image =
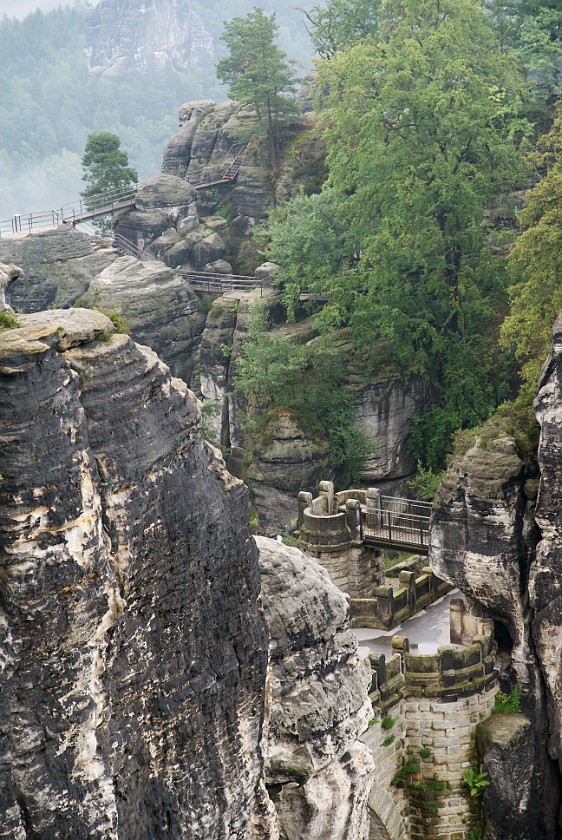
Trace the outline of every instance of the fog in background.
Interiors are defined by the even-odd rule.
[[[21,19],[25,17],[26,15],[39,9],[45,13],[59,7],[71,6],[74,2],[64,2],[64,0],[0,0],[0,17],[6,16]],[[92,0],[91,5],[95,5],[99,0]]]

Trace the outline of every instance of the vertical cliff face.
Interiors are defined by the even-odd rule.
[[[542,425],[539,455],[540,477],[539,499],[535,507],[537,481],[527,474],[507,418],[493,418],[474,438],[464,455],[453,459],[435,501],[431,529],[430,562],[437,575],[461,589],[474,613],[493,620],[500,651],[503,687],[508,690],[516,681],[522,690],[522,716],[516,715],[508,722],[493,718],[480,735],[481,759],[491,784],[485,795],[486,836],[493,840],[534,840],[558,837],[558,809],[560,797],[560,773],[552,759],[561,760],[562,644],[562,603],[559,595],[561,550],[558,526],[562,513],[559,489],[562,464],[560,441],[560,390],[562,322],[558,324],[552,356],[544,370],[538,400],[538,417]]]
[[[264,608],[270,635],[269,728],[266,768],[269,790],[278,814],[282,840],[367,840],[369,830],[367,801],[372,784],[373,760],[369,750],[359,739],[372,716],[372,707],[367,695],[371,677],[369,664],[358,657],[356,640],[349,631],[349,607],[342,593],[331,582],[326,572],[297,549],[284,546],[266,538],[258,537]]]
[[[90,55],[90,69],[99,74],[106,72],[114,74],[132,67],[159,66],[170,66],[179,69],[201,64],[210,66],[213,62],[214,50],[212,37],[206,32],[201,19],[186,0],[131,0],[102,0],[89,13],[87,20],[87,36]]]
[[[562,427],[562,318],[559,317],[554,327],[552,349],[542,371],[535,405],[537,417],[541,426],[539,461],[541,476],[535,516],[541,537],[537,547],[536,560],[531,573],[530,588],[531,604],[535,611],[533,630],[539,660],[546,688],[550,735],[548,744],[550,754],[562,765],[562,545]]]
[[[187,836],[196,840],[275,837],[273,821],[264,783],[260,748],[267,649],[265,628],[257,603],[259,577],[255,544],[249,534],[247,489],[228,474],[199,436],[199,413],[193,397],[152,352],[117,334],[105,316],[85,309],[21,315],[22,327],[3,333],[0,345],[0,639],[0,837],[11,840],[35,837],[120,839]]]

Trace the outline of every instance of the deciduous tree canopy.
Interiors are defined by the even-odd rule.
[[[490,352],[491,336],[507,303],[503,261],[491,253],[483,224],[486,209],[499,194],[511,191],[522,172],[522,157],[513,139],[513,122],[519,111],[522,80],[514,57],[502,53],[490,25],[490,16],[471,0],[386,0],[380,5],[378,32],[319,64],[327,126],[329,185],[322,197],[297,198],[288,209],[286,220],[272,227],[271,258],[281,260],[287,305],[291,308],[303,287],[330,297],[319,319],[332,327],[350,326],[357,346],[369,346],[376,366],[386,361],[402,371],[425,376],[435,404],[416,430],[420,458],[427,458],[427,433],[441,438],[428,462],[434,469],[442,466],[446,446],[454,429],[481,421],[500,397],[492,368],[498,369],[498,351]],[[324,225],[327,246],[324,250],[318,212],[321,207],[329,218]],[[303,229],[291,232],[297,214]],[[356,271],[342,271],[355,257]],[[311,265],[310,255],[321,251],[322,255]],[[283,266],[282,249],[288,253],[288,266]]]

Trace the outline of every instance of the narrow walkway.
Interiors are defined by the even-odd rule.
[[[459,590],[455,589],[416,615],[389,631],[380,630],[369,628],[353,628],[353,632],[359,641],[359,652],[362,657],[366,657],[370,653],[384,653],[387,658],[391,655],[392,637],[396,635],[404,635],[410,640],[410,652],[421,654],[431,654],[436,653],[439,646],[450,644],[449,604],[451,599],[459,597]]]

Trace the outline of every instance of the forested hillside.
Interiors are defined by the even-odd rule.
[[[151,177],[159,170],[163,147],[176,128],[178,108],[185,102],[198,98],[225,99],[225,93],[215,76],[213,67],[194,65],[181,70],[154,65],[143,70],[128,69],[118,75],[94,75],[88,71],[87,5],[79,4],[44,14],[38,10],[21,21],[7,18],[0,21],[0,183],[0,219],[16,213],[49,208],[75,198],[82,187],[80,159],[88,133],[95,131],[111,131],[119,136],[141,178]],[[277,0],[269,0],[264,6],[268,12],[276,11],[282,41],[287,52],[304,66],[310,66],[311,54],[303,13]],[[210,0],[191,4],[213,38],[216,58],[220,57],[222,48],[220,37],[225,21],[252,8],[252,0],[233,0],[227,3]]]
[[[518,360],[528,365],[523,374],[534,389],[537,371],[548,350],[551,325],[560,307],[560,110],[551,134],[539,139],[554,117],[562,66],[562,9],[548,0],[480,4],[467,0],[381,0],[331,0],[325,9],[312,9],[313,37],[322,58],[317,67],[323,97],[318,118],[327,146],[328,179],[319,195],[300,195],[273,213],[265,237],[268,258],[280,265],[279,281],[289,317],[303,317],[302,294],[324,302],[310,304],[314,326],[321,338],[316,346],[319,364],[326,346],[345,334],[361,367],[364,384],[386,378],[422,377],[426,391],[426,410],[411,423],[410,446],[424,469],[436,473],[443,468],[456,431],[477,425],[519,390]],[[296,347],[288,355],[285,379],[279,367],[279,341],[268,341],[261,326],[261,337],[250,335],[237,386],[257,401],[261,418],[276,405],[292,408],[300,384],[305,389],[315,362]],[[327,376],[322,393],[341,387]],[[499,339],[511,298],[514,306]],[[527,229],[517,245],[518,222]],[[530,186],[546,174],[546,178],[529,194]]]

